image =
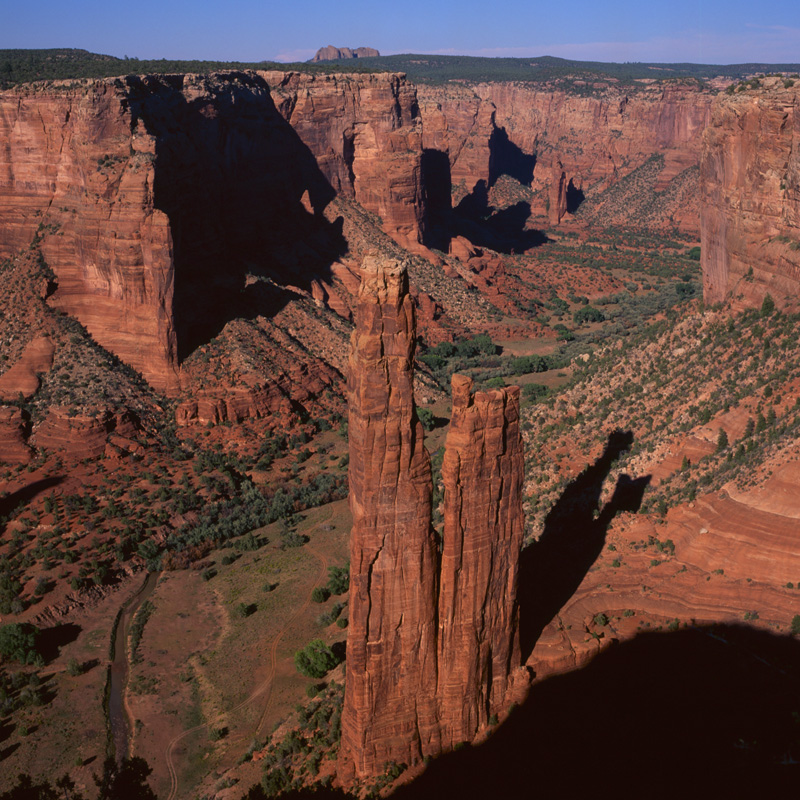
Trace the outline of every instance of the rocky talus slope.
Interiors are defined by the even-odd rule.
[[[704,134],[701,179],[702,262],[705,300],[710,303],[729,301],[737,308],[759,306],[767,293],[782,306],[796,307],[800,286],[800,87],[780,78],[765,78],[758,88],[748,87],[731,95],[721,95],[714,106],[712,119]]]

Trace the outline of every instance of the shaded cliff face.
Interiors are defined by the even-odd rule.
[[[313,280],[328,277],[330,264],[346,247],[338,227],[324,219],[321,212],[335,194],[310,151],[276,109],[266,80],[252,73],[231,72],[204,76],[156,76],[128,79],[128,100],[134,118],[150,131],[155,140],[154,202],[168,217],[173,241],[175,274],[174,314],[180,360],[219,333],[228,321],[241,317],[272,316],[287,302],[286,285],[308,290]]]
[[[339,223],[324,218],[323,211],[338,192],[384,218],[384,229],[404,246],[417,247],[424,213],[420,181],[421,137],[414,89],[399,75],[323,77],[232,72],[209,75],[135,76],[80,84],[25,87],[0,94],[0,255],[10,256],[38,239],[59,283],[51,304],[80,320],[100,343],[143,374],[154,387],[174,394],[178,389],[178,363],[237,317],[271,316],[289,300],[284,286],[312,292],[331,278],[331,264],[347,250]]]
[[[710,117],[711,94],[688,84],[656,84],[631,90],[603,82],[588,88],[585,95],[557,88],[511,83],[495,83],[456,88],[420,86],[418,92],[425,125],[425,147],[448,153],[453,185],[471,194],[480,180],[491,186],[500,174],[507,174],[540,193],[533,199],[532,214],[547,217],[556,225],[566,211],[575,212],[586,195],[607,189],[656,155],[664,158],[650,191],[661,192],[679,176],[698,165],[702,132]],[[691,232],[696,232],[698,208],[696,196],[687,207],[686,199],[676,204],[665,224]],[[621,218],[610,222],[636,222],[636,217],[627,218],[624,208],[613,212]],[[552,185],[563,181],[564,188]]]
[[[443,546],[439,611],[439,667],[437,692],[443,745],[447,748],[472,739],[491,717],[506,708],[510,677],[520,662],[518,631],[517,579],[524,527],[522,492],[524,470],[521,435],[519,425],[519,387],[472,394],[472,380],[464,376],[453,375],[453,413],[445,447],[442,475],[445,489]]]
[[[711,303],[729,300],[735,308],[758,306],[768,292],[782,306],[795,303],[800,289],[800,92],[797,87],[784,88],[782,79],[765,79],[765,88],[720,97],[715,105],[711,122],[704,135],[701,169],[702,212],[702,264],[705,301]]]
[[[349,464],[350,504],[352,512],[350,606],[347,653],[347,672],[338,773],[345,779],[379,774],[387,761],[410,764],[439,749],[434,689],[436,685],[436,618],[437,554],[431,522],[431,472],[429,458],[423,444],[423,430],[415,411],[413,388],[413,359],[415,344],[415,317],[404,266],[395,263],[385,264],[369,257],[364,263],[352,341],[348,384],[350,460]]]
[[[320,169],[336,192],[355,200],[367,210],[381,217],[385,231],[401,245],[412,250],[418,250],[425,214],[421,173],[422,131],[415,86],[407,82],[404,75],[390,73],[371,75],[317,75],[294,73],[264,72],[263,76],[273,88],[272,94],[278,109],[316,158]]]
[[[0,255],[7,257],[30,245],[36,235],[43,240],[42,250],[57,275],[59,288],[50,302],[55,307],[78,318],[98,342],[143,373],[154,386],[167,390],[176,388],[176,339],[172,316],[173,282],[172,241],[168,217],[154,204],[154,140],[142,126],[136,125],[127,107],[125,85],[117,79],[79,86],[27,87],[0,93],[0,214]]]

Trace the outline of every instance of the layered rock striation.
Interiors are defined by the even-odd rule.
[[[350,502],[352,513],[350,615],[339,775],[346,782],[379,774],[388,762],[412,764],[472,738],[505,703],[514,670],[519,666],[516,587],[523,528],[521,497],[523,470],[518,388],[472,395],[470,379],[454,377],[453,419],[447,441],[444,467],[445,495],[444,549],[441,566],[431,521],[431,469],[413,396],[414,313],[404,265],[365,259],[352,340],[348,386],[350,457]]]
[[[418,93],[423,120],[425,149],[446,153],[457,200],[483,186],[491,187],[500,175],[507,174],[533,189],[532,214],[548,218],[552,225],[558,224],[567,212],[574,213],[586,195],[601,193],[655,158],[659,159],[657,174],[650,182],[649,191],[661,193],[677,180],[695,191],[682,191],[681,202],[672,203],[663,223],[696,234],[699,211],[695,175],[700,156],[702,133],[710,118],[711,94],[693,84],[660,82],[634,88],[600,80],[593,85],[574,80],[571,86],[503,82],[454,87],[420,85]],[[615,207],[616,222],[641,221],[642,209],[631,212]],[[660,197],[662,206],[670,198]]]
[[[455,374],[452,380],[453,406],[442,469],[444,488],[444,530],[439,603],[438,678],[437,694],[442,741],[446,748],[472,739],[477,731],[505,707],[513,671],[521,662],[518,633],[517,577],[524,530],[522,491],[524,468],[519,419],[520,387],[472,393],[472,379]]]
[[[729,301],[737,308],[759,306],[768,293],[780,306],[795,305],[800,291],[800,91],[797,86],[784,86],[784,80],[766,78],[762,88],[720,96],[714,106],[712,119],[704,134],[701,173],[702,210],[701,215],[702,250],[701,257],[705,300],[709,303]]]
[[[0,256],[8,257],[36,242],[41,242],[42,250],[58,279],[58,292],[50,299],[51,305],[78,318],[98,342],[143,373],[153,385],[169,391],[177,386],[175,334],[172,315],[173,270],[171,233],[167,216],[155,206],[154,138],[131,115],[123,82],[114,79],[80,84],[31,85],[0,93]]]
[[[0,258],[39,244],[58,284],[49,304],[77,318],[100,344],[142,373],[153,386],[172,395],[179,391],[179,363],[199,345],[215,337],[231,318],[274,314],[287,301],[283,286],[325,294],[334,262],[348,249],[339,225],[324,219],[323,210],[338,193],[382,217],[385,230],[404,246],[418,247],[424,218],[424,194],[421,184],[421,130],[414,89],[401,75],[317,76],[280,73],[227,72],[208,75],[130,76],[105,80],[23,86],[0,93]]]
[[[415,318],[405,267],[366,258],[364,265],[352,340],[348,383],[350,460],[349,464],[350,504],[352,512],[350,602],[346,681],[340,753],[340,774],[360,777],[378,774],[388,760],[410,764],[439,749],[435,696],[436,676],[436,637],[437,549],[431,522],[431,466],[415,409],[413,389],[413,360],[415,345]]]

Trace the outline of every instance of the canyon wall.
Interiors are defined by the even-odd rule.
[[[517,578],[524,528],[522,489],[524,470],[521,433],[519,427],[519,386],[472,394],[472,379],[459,375],[452,376],[453,408],[441,474],[444,485],[444,529],[439,607],[438,676],[437,694],[443,745],[448,748],[469,740],[508,704],[509,680],[521,661],[518,636]]]
[[[348,384],[350,461],[349,467],[350,505],[352,511],[350,593],[346,680],[338,774],[343,783],[380,774],[388,761],[415,765],[423,758],[471,740],[507,705],[515,670],[519,667],[517,579],[524,524],[522,509],[523,462],[518,387],[472,394],[470,378],[453,378],[453,414],[443,465],[445,491],[444,538],[441,568],[431,520],[431,468],[414,402],[413,367],[416,327],[405,265],[369,257],[364,262],[351,347]]]
[[[106,80],[79,85],[26,86],[0,93],[0,249],[0,256],[7,257],[41,239],[43,253],[58,277],[58,292],[49,300],[53,306],[78,318],[98,342],[144,373],[154,386],[167,390],[176,387],[176,341],[172,315],[173,274],[171,233],[167,216],[154,205],[155,140],[141,125],[136,125],[126,104],[126,92],[122,80]]]
[[[710,117],[711,94],[693,84],[656,82],[633,87],[602,81],[590,85],[578,80],[567,87],[504,82],[455,87],[419,86],[418,95],[424,122],[424,146],[448,153],[453,185],[470,194],[481,180],[491,187],[500,174],[508,174],[542,194],[533,201],[532,213],[559,221],[566,211],[575,212],[584,194],[605,190],[656,156],[663,159],[650,191],[663,192],[676,177],[699,164],[702,132]],[[677,206],[670,224],[690,232],[697,231],[698,203],[695,195],[689,208]],[[570,193],[550,186],[562,181]],[[553,209],[554,202],[563,207]]]
[[[277,107],[315,157],[320,169],[336,192],[354,200],[381,218],[385,231],[403,246],[413,250],[418,249],[425,215],[423,187],[421,183],[422,123],[417,104],[416,89],[402,74],[392,73],[353,75],[342,74],[318,75],[301,73],[263,72],[263,76],[272,88],[272,95]]]
[[[702,264],[705,301],[709,303],[728,301],[736,308],[760,306],[765,295],[770,294],[779,306],[796,305],[800,287],[800,91],[797,86],[785,87],[783,79],[766,78],[762,88],[750,89],[731,95],[721,95],[715,104],[711,121],[704,135],[701,171],[702,213]]]
[[[231,318],[273,311],[285,301],[278,287],[290,285],[306,289],[330,276],[330,265],[347,249],[340,228],[324,219],[322,211],[338,192],[382,217],[385,230],[403,245],[417,248],[425,209],[420,181],[421,134],[414,90],[400,75],[330,76],[233,72],[208,75],[163,75],[23,86],[0,94],[0,256],[7,257],[38,242],[59,283],[51,305],[79,319],[99,343],[141,372],[154,387],[173,394],[179,389],[179,362],[199,344],[216,335]],[[268,293],[262,285],[252,288],[253,276],[278,284]]]
[[[350,500],[353,522],[350,538],[351,568],[346,680],[339,765],[340,777],[378,775],[387,761],[412,764],[439,750],[435,700],[437,552],[431,521],[431,471],[429,458],[423,444],[423,428],[416,415],[413,390],[413,361],[415,346],[415,317],[405,267],[368,258],[364,262],[352,339],[348,384],[350,461],[349,466]]]

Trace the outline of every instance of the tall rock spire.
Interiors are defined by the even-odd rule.
[[[343,783],[380,774],[388,761],[409,764],[471,739],[509,702],[513,674],[519,666],[517,579],[524,524],[522,508],[523,457],[519,421],[519,387],[472,394],[471,378],[453,376],[453,413],[444,455],[445,515],[441,576],[431,520],[431,469],[412,395],[415,320],[405,267],[398,262],[369,258],[364,261],[351,346],[348,386],[350,459],[351,553],[350,606],[346,680],[338,774]]]
[[[519,387],[511,387],[472,394],[472,379],[456,374],[452,379],[453,407],[442,469],[444,488],[444,536],[439,604],[438,672],[437,695],[443,748],[473,739],[478,730],[487,724],[490,716],[504,709],[512,673],[520,664],[517,593],[518,565],[524,530],[522,502],[523,455],[519,421]]]
[[[413,361],[415,345],[415,319],[405,266],[397,262],[368,257],[364,262],[351,347],[348,384],[350,505],[352,513],[350,606],[346,682],[339,763],[340,779],[378,775],[388,761],[411,764],[440,749],[436,711],[436,646],[437,550],[431,523],[431,469],[415,407],[413,391]]]

